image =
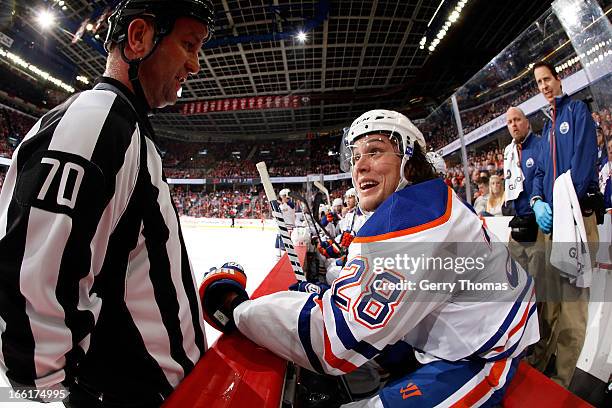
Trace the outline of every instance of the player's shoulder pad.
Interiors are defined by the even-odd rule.
[[[379,241],[415,233],[443,224],[450,218],[452,207],[452,194],[449,187],[440,179],[434,179],[404,188],[388,197],[361,228],[353,242],[360,243]]]

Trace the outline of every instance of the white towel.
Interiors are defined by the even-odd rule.
[[[505,186],[505,203],[512,200],[515,200],[523,190],[523,184],[524,178],[522,170],[520,166],[520,161],[517,146],[514,140],[504,149],[504,164]]]
[[[561,271],[561,275],[569,279],[570,283],[578,287],[586,288],[591,286],[592,278],[592,266],[586,232],[578,199],[573,184],[570,170],[556,178],[553,188],[553,223],[552,248],[549,263]]]

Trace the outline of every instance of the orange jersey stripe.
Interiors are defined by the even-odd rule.
[[[412,227],[406,229],[373,236],[363,237],[356,237],[352,242],[359,243],[367,243],[380,241],[412,234],[426,230],[443,224],[449,220],[452,212],[452,191],[450,187],[448,187],[448,196],[446,210],[444,214],[438,218],[424,224]]]
[[[451,406],[454,408],[465,407],[465,408],[472,407],[492,389],[498,386],[500,378],[505,370],[506,365],[512,361],[508,359],[503,359],[505,360],[496,361],[493,365],[488,375],[468,393],[462,398]]]

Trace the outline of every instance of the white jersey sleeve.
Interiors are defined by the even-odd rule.
[[[410,201],[401,209],[402,197],[386,201],[367,222],[349,248],[349,260],[330,289],[321,296],[298,292],[282,292],[245,302],[236,308],[234,316],[238,329],[249,338],[286,359],[313,370],[338,375],[352,371],[377,355],[387,345],[403,340],[436,357],[453,361],[469,357],[474,353],[487,358],[505,353],[520,353],[527,345],[537,341],[537,321],[531,318],[536,303],[522,301],[522,297],[533,298],[533,287],[522,269],[516,271],[521,275],[511,277],[512,283],[506,292],[494,296],[502,301],[464,302],[466,314],[462,314],[462,292],[445,289],[431,290],[420,287],[417,282],[432,282],[457,283],[463,276],[457,272],[417,267],[409,268],[381,264],[381,260],[397,259],[398,254],[406,254],[410,259],[445,258],[452,252],[448,245],[433,245],[429,243],[448,243],[455,239],[471,243],[482,242],[492,260],[477,278],[485,280],[494,277],[507,279],[508,253],[495,252],[488,243],[489,238],[479,219],[441,182],[431,194],[446,197],[436,210],[427,202],[431,197],[422,197],[428,210],[420,212]],[[408,207],[412,209],[411,218],[399,219],[396,226],[403,227],[410,221],[410,227],[388,229],[385,223],[391,213],[405,214]],[[397,285],[381,287],[385,282]]]

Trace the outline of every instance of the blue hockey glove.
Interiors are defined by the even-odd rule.
[[[330,286],[326,284],[322,283],[301,282],[297,282],[289,286],[289,290],[310,293],[323,294],[326,290],[330,288]]]
[[[250,298],[245,290],[246,286],[247,278],[243,268],[238,264],[233,262],[229,262],[224,264],[221,268],[212,268],[205,276],[199,288],[199,294],[202,302],[203,314],[205,321],[218,330],[225,332],[232,331],[235,327],[233,316],[233,311],[236,306]]]

